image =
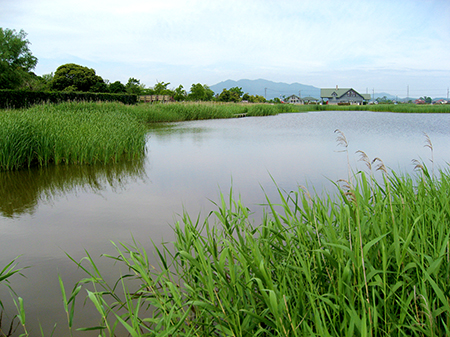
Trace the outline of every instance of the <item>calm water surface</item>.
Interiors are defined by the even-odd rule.
[[[428,134],[433,144],[435,164],[444,167],[450,158],[450,114],[403,114],[360,112],[317,112],[264,117],[186,122],[153,129],[149,132],[147,156],[142,161],[111,166],[87,167],[56,167],[18,172],[0,172],[0,269],[19,254],[19,266],[32,266],[24,271],[26,278],[14,277],[12,286],[17,293],[24,298],[28,323],[33,335],[37,335],[40,321],[47,336],[56,322],[58,336],[67,335],[66,322],[58,281],[58,273],[66,284],[67,291],[84,276],[68,258],[66,253],[79,260],[86,255],[85,249],[93,256],[108,279],[115,280],[120,271],[107,260],[99,257],[102,253],[115,254],[110,241],[131,243],[133,237],[150,250],[150,239],[156,242],[169,241],[173,238],[171,226],[178,220],[184,209],[194,217],[200,214],[207,215],[214,207],[211,201],[217,201],[220,191],[228,195],[231,185],[236,196],[240,195],[244,204],[254,212],[256,221],[262,213],[265,192],[272,201],[277,201],[276,190],[273,180],[285,191],[297,190],[298,185],[308,185],[311,190],[334,192],[331,182],[347,176],[347,156],[337,144],[335,130],[340,129],[347,137],[350,162],[354,170],[365,168],[355,151],[362,150],[371,158],[380,157],[389,168],[414,174],[411,159],[421,159],[430,166],[431,151],[425,146],[424,132]],[[97,325],[97,318],[88,307],[77,311],[75,326]],[[10,317],[16,312],[6,287],[1,287],[0,296]]]

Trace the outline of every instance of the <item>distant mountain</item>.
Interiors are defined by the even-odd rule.
[[[242,79],[237,81],[229,80],[224,81],[211,86],[209,88],[219,95],[225,89],[229,89],[233,87],[241,87],[244,93],[247,93],[251,95],[259,95],[269,99],[275,98],[275,97],[295,95],[303,97],[310,96],[320,100],[320,89],[313,86],[296,83],[289,84],[280,82],[275,82],[262,79],[252,80]]]
[[[384,98],[382,97],[386,96],[386,99],[391,100],[396,100],[397,98],[396,96],[390,94],[385,92],[380,92],[382,93],[375,93],[374,95],[375,99],[380,98]],[[400,98],[397,99],[401,100],[400,99]]]
[[[252,80],[242,79],[237,81],[233,80],[227,80],[211,86],[210,87],[216,94],[220,94],[224,88],[229,89],[233,87],[241,87],[244,93],[247,93],[251,95],[258,95],[271,99],[277,97],[295,95],[303,97],[303,98],[308,96],[320,99],[320,88],[315,87],[310,85],[306,85],[298,83],[291,83],[291,84],[280,82],[275,82],[263,79]],[[371,99],[383,98],[386,95],[386,99],[402,101],[406,99],[384,92],[375,93]],[[409,99],[413,100],[415,99],[410,97]]]

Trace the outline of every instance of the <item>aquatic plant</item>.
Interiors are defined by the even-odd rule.
[[[117,256],[107,256],[125,265],[129,272],[121,277],[115,286],[108,285],[90,255],[76,264],[89,275],[73,288],[91,282],[95,291],[87,290],[87,297],[96,307],[100,314],[99,334],[112,336],[116,328],[121,325],[133,336],[185,335],[206,336],[290,336],[411,335],[449,335],[450,219],[450,172],[442,170],[434,177],[422,163],[417,178],[388,171],[377,158],[367,172],[358,172],[342,184],[336,184],[337,194],[312,197],[304,187],[287,194],[280,190],[278,203],[267,200],[267,213],[257,225],[241,200],[222,196],[216,210],[204,221],[184,215],[181,223],[175,223],[176,242],[152,247],[160,261],[158,266],[150,265],[147,251],[140,245],[116,244]],[[131,278],[141,284],[137,288],[129,289]],[[124,297],[119,296],[117,286],[125,293]]]
[[[56,105],[50,104],[38,105],[26,110],[9,110],[0,112],[0,170],[13,170],[30,167],[35,165],[44,166],[51,164],[88,164],[116,162],[122,159],[131,159],[143,154],[145,147],[146,128],[131,115],[122,113],[115,108],[120,104],[92,103],[65,103]]]
[[[127,107],[129,112],[136,116],[141,120],[148,123],[163,122],[172,122],[194,120],[210,119],[231,118],[244,115],[249,117],[252,116],[262,116],[275,115],[279,113],[297,111],[296,107],[290,105],[252,104],[220,103],[206,102],[200,103],[188,102],[183,103],[153,104],[141,104],[137,106]]]

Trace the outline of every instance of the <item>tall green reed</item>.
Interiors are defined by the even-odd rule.
[[[450,198],[447,192],[450,187],[450,173],[441,169],[435,177],[423,166],[423,176],[413,177],[388,171],[380,164],[375,172],[359,172],[353,175],[351,184],[336,185],[337,195],[311,196],[303,187],[289,194],[279,191],[279,201],[276,205],[267,199],[267,211],[258,225],[240,199],[222,197],[217,207],[204,222],[184,215],[182,223],[175,223],[176,242],[152,247],[159,258],[159,266],[150,265],[147,253],[140,245],[116,245],[118,256],[108,256],[127,266],[129,272],[121,278],[126,296],[120,300],[98,274],[94,262],[89,259],[93,272],[84,266],[91,283],[103,289],[88,293],[88,297],[102,312],[103,335],[113,335],[115,326],[122,325],[135,336],[184,335],[207,336],[211,335],[230,336],[336,336],[349,335],[374,336],[397,335],[442,336],[449,334],[450,305],[449,300],[450,254],[449,250]],[[133,290],[127,290],[126,279],[137,279],[141,286]],[[107,316],[115,322],[107,324]]]
[[[129,159],[143,155],[145,147],[146,128],[129,114],[125,114],[117,109],[118,104],[92,103],[65,103],[56,105],[46,104],[37,106],[24,110],[3,111],[0,116],[0,170],[14,170],[35,165],[44,166],[51,164],[87,164],[117,162],[122,159]]]

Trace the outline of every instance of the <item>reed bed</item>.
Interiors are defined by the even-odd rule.
[[[68,317],[74,317],[70,308],[83,287],[88,283],[87,298],[98,309],[100,325],[86,329],[98,330],[101,336],[113,336],[119,325],[133,336],[448,336],[450,332],[450,242],[450,174],[447,169],[430,172],[422,163],[416,162],[419,173],[416,177],[387,171],[380,160],[371,161],[361,152],[369,168],[366,172],[351,173],[350,180],[336,183],[336,194],[312,197],[304,187],[290,193],[280,192],[277,204],[267,199],[266,214],[256,225],[247,207],[230,192],[229,197],[222,196],[216,208],[204,222],[186,215],[174,228],[176,238],[174,242],[152,247],[160,262],[158,266],[150,265],[147,251],[139,244],[116,244],[117,255],[108,257],[126,266],[129,272],[111,286],[104,280],[95,263],[89,255],[80,262],[74,261],[88,276],[75,285],[71,293],[66,295],[61,281]],[[141,285],[136,288],[129,288],[132,279]],[[118,295],[118,288],[127,296]]]
[[[292,111],[293,107],[286,105],[249,104],[189,103],[125,105],[120,103],[100,102],[68,102],[70,103],[37,105],[28,109],[16,110],[3,110],[0,114],[0,170],[14,170],[36,166],[46,166],[50,164],[82,164],[111,163],[123,159],[127,160],[141,156],[144,152],[146,137],[146,124],[151,123],[220,118],[233,118],[239,115],[254,116],[265,116]]]
[[[50,164],[88,164],[116,162],[121,159],[131,159],[142,155],[145,149],[146,127],[130,114],[125,114],[116,108],[120,104],[92,103],[64,103],[55,105],[51,104],[39,105],[23,110],[8,110],[0,112],[0,170],[14,170],[34,166],[46,166]]]
[[[136,116],[141,120],[147,123],[174,122],[194,120],[232,118],[242,115],[251,116],[262,116],[275,115],[284,112],[291,112],[298,111],[295,106],[290,105],[250,104],[222,103],[204,102],[188,102],[184,103],[148,104],[141,104],[137,106],[129,106],[129,112]]]

